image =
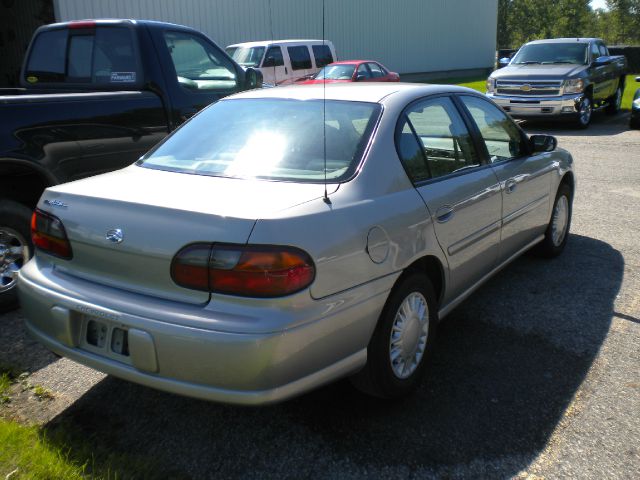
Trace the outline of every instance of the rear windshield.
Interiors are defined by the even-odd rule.
[[[121,88],[138,84],[142,81],[136,49],[132,33],[129,28],[110,26],[84,29],[62,29],[46,30],[37,35],[31,50],[25,73],[25,80],[32,85],[47,83],[78,84],[88,83]]]
[[[511,63],[514,64],[577,64],[581,65],[587,63],[587,44],[575,42],[577,43],[555,43],[531,44],[523,46],[517,53]]]
[[[381,110],[380,104],[345,101],[327,101],[325,106],[321,100],[259,99],[231,99],[216,103],[193,118],[139,163],[143,167],[195,174],[237,178],[252,178],[317,183],[325,180],[325,164],[327,181],[338,182],[349,179],[356,169]]]

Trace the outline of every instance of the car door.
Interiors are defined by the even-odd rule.
[[[433,222],[437,239],[448,261],[450,276],[446,302],[462,294],[496,266],[500,236],[501,195],[498,181],[492,169],[483,162],[464,122],[450,96],[438,96],[420,100],[409,105],[400,118],[396,135],[399,154],[407,172],[426,205]]]
[[[224,52],[204,36],[194,32],[179,30],[164,30],[159,33],[155,33],[154,40],[162,64],[172,68],[175,80],[167,85],[172,103],[173,123],[175,127],[188,119],[203,108],[225,96],[237,92],[239,88],[239,72],[235,69],[239,67],[234,64]]]
[[[502,193],[502,223],[499,258],[502,262],[518,252],[544,233],[549,219],[550,203],[554,200],[550,195],[552,168],[548,153],[530,154],[527,136],[505,113],[489,101],[479,96],[461,95],[457,97],[465,107],[476,126],[476,133],[481,137],[484,153],[500,182],[500,189]]]
[[[355,81],[366,82],[372,81],[372,76],[366,63],[361,63],[358,67],[355,73]]]
[[[382,69],[377,63],[373,62],[368,62],[367,65],[370,71],[372,76],[371,81],[378,82],[382,82],[387,81],[385,74]]]
[[[288,69],[284,61],[282,50],[280,46],[270,46],[266,53],[260,70],[263,74],[263,82],[276,85],[287,79],[288,75]]]
[[[591,76],[593,83],[593,100],[598,101],[603,100],[609,96],[609,91],[611,87],[608,77],[608,65],[593,66],[593,62],[601,56],[597,43],[594,42],[589,45],[589,52]]]

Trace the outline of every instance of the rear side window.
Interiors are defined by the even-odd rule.
[[[136,48],[132,32],[126,28],[109,26],[104,28],[89,28],[76,30],[62,29],[42,32],[35,38],[25,73],[26,81],[31,84],[46,83],[62,83],[66,84],[89,83],[105,86],[121,87],[139,84],[141,75]]]
[[[308,48],[305,46],[296,46],[292,47],[287,47],[288,52],[291,62],[291,66],[293,70],[307,69],[311,69],[312,67],[311,59]]]
[[[334,60],[329,46],[325,45],[313,45],[312,48],[314,55],[317,68],[321,68],[333,62]]]
[[[368,65],[371,72],[373,78],[379,78],[384,76],[385,75],[379,65],[375,63],[369,63]]]

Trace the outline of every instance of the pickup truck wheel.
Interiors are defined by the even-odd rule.
[[[640,129],[640,118],[635,118],[637,119],[631,118],[629,124],[630,129]]]
[[[590,98],[585,96],[581,101],[578,108],[577,126],[580,128],[585,129],[589,126],[593,112],[593,108],[592,103]]]
[[[367,365],[352,379],[352,383],[363,392],[382,398],[390,399],[405,396],[415,389],[424,374],[434,343],[437,318],[437,304],[434,290],[427,276],[420,274],[411,274],[402,280],[393,290],[384,307],[368,347]]]
[[[536,252],[544,257],[550,258],[558,256],[564,249],[568,239],[572,213],[572,199],[571,190],[568,185],[563,183],[558,189],[556,196],[550,221],[545,233],[544,239],[536,248]]]
[[[623,93],[621,84],[619,85],[614,95],[608,99],[608,104],[606,108],[606,113],[610,115],[615,115],[620,111],[622,100]]]
[[[0,312],[6,312],[18,307],[16,287],[18,270],[32,257],[33,249],[30,238],[30,219],[32,213],[30,209],[19,203],[7,200],[0,200]]]

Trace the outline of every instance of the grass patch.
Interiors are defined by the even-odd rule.
[[[24,479],[97,479],[168,478],[187,478],[183,474],[164,467],[149,458],[123,453],[95,442],[80,430],[69,424],[61,423],[49,428],[21,425],[15,422],[0,418],[0,478],[4,479],[8,474],[11,480]]]
[[[458,85],[474,89],[482,93],[486,93],[485,83],[487,78],[483,77],[468,77],[464,78],[448,78],[436,80],[431,83],[433,83]],[[640,75],[640,73],[626,75],[625,89],[622,101],[622,110],[630,110],[634,94],[637,89],[640,88],[640,83],[635,82],[635,77]]]

